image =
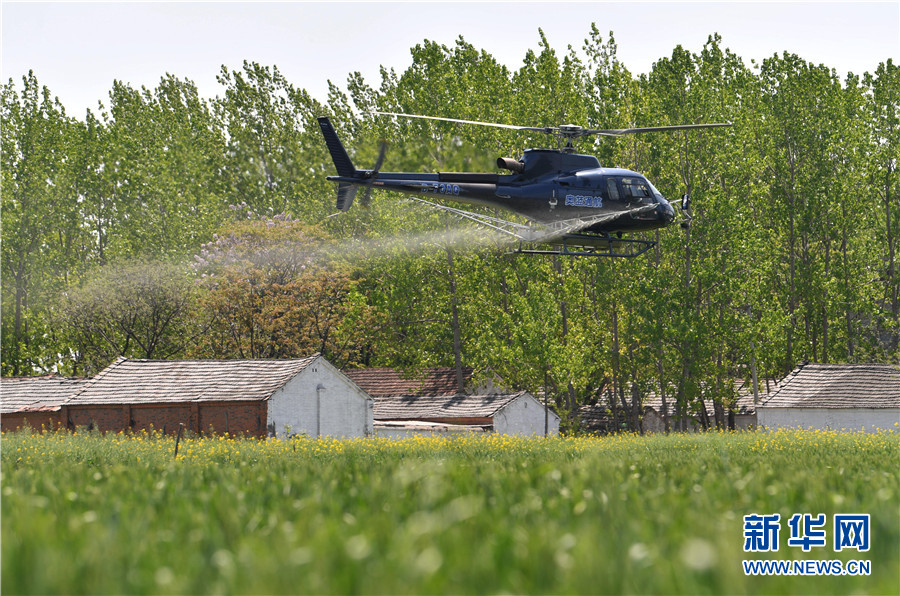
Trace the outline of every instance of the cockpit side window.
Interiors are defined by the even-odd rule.
[[[609,200],[619,200],[620,196],[618,188],[616,178],[607,178],[607,192]]]

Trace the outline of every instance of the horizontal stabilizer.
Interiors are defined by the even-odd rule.
[[[345,183],[340,183],[338,186],[337,203],[337,209],[341,211],[348,211],[354,200],[358,190],[358,186]]]

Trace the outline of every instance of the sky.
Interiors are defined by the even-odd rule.
[[[619,58],[633,74],[647,73],[655,61],[670,55],[677,45],[698,53],[710,34],[719,32],[725,45],[749,63],[786,51],[835,69],[841,75],[870,71],[889,58],[900,63],[900,2],[494,2],[35,2],[1,1],[0,6],[0,75],[4,82],[12,78],[18,83],[29,70],[60,99],[69,115],[82,117],[88,107],[96,112],[98,101],[106,101],[114,79],[153,89],[166,72],[195,82],[202,96],[211,98],[223,92],[215,78],[222,66],[239,70],[244,60],[277,66],[293,85],[324,101],[329,80],[343,87],[349,73],[359,71],[372,87],[380,85],[380,65],[401,72],[411,64],[410,48],[426,39],[451,46],[459,36],[513,69],[520,67],[528,49],[538,49],[540,27],[558,54],[582,47],[593,21],[605,39],[610,30],[614,32]]]

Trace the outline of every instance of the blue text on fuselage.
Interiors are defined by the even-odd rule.
[[[575,195],[569,195],[565,196],[565,205],[569,206],[602,208],[602,197]]]
[[[460,189],[459,185],[442,183],[422,183],[421,186],[423,192],[428,192],[447,195],[454,195],[458,196],[460,193]]]

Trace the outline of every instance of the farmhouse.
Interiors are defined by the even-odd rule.
[[[181,424],[193,432],[244,434],[257,437],[305,434],[312,437],[349,437],[370,436],[373,431],[373,400],[319,354],[308,358],[293,360],[231,360],[163,361],[120,358],[89,381],[75,383],[59,381],[16,385],[17,380],[3,381],[3,408],[11,410],[10,427],[23,408],[28,408],[28,421],[34,426],[34,404],[29,405],[25,390],[7,392],[7,387],[30,386],[30,392],[43,395],[37,402],[52,410],[57,424],[69,428],[84,427],[106,431],[154,429],[173,434]],[[4,412],[3,425],[7,430],[7,416]]]
[[[55,375],[36,377],[3,377],[0,381],[0,427],[4,431],[14,431],[27,426],[33,429],[57,428],[63,424],[60,415],[61,406],[71,394],[81,388],[88,381],[80,378],[69,378]]]
[[[482,429],[508,435],[544,435],[546,422],[546,435],[558,434],[560,417],[546,408],[527,391],[514,393],[483,395],[401,396],[376,398],[375,409],[376,428],[387,430],[381,423],[390,422],[427,422],[470,427],[470,430]]]
[[[515,435],[535,435],[558,434],[560,418],[526,391],[512,392],[498,389],[499,379],[481,385],[475,389],[476,394],[457,394],[456,371],[452,368],[431,368],[417,378],[405,380],[395,369],[357,369],[344,372],[375,399],[375,427],[377,435],[395,438],[424,434],[450,435],[462,432],[492,432]],[[472,371],[468,369],[463,372],[468,386],[472,387]]]
[[[759,426],[771,429],[786,428],[802,428],[876,432],[880,430],[897,430],[900,423],[900,368],[884,364],[809,364],[800,365],[785,378],[780,388],[757,408]]]

